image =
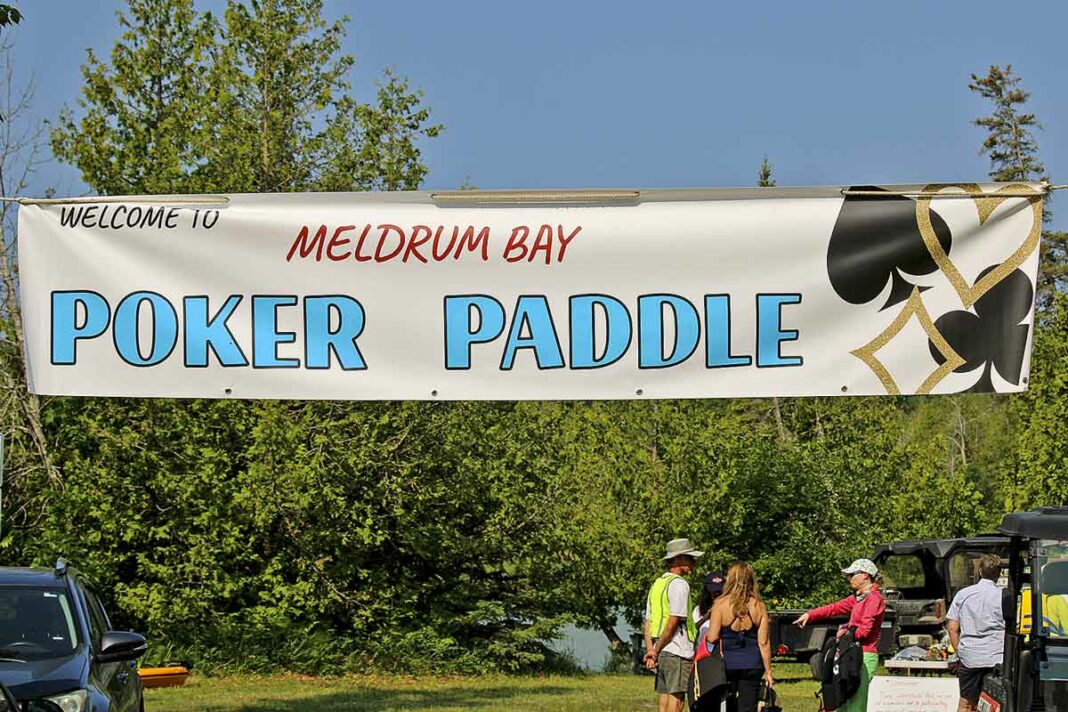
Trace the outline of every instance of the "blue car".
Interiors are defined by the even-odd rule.
[[[88,580],[60,559],[54,569],[0,567],[0,682],[18,703],[20,709],[35,712],[144,712],[143,693],[135,662],[146,650],[146,640],[141,634],[113,630],[99,597]],[[0,710],[8,706],[0,695]]]

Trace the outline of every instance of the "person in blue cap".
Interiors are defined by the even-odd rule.
[[[709,617],[715,600],[722,594],[725,578],[723,572],[713,572],[706,575],[704,584],[698,604],[693,609],[692,616],[698,629],[698,641],[703,636],[708,627]]]

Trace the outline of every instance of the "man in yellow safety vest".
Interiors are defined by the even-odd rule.
[[[696,637],[696,625],[689,612],[693,609],[689,585],[683,577],[692,573],[697,559],[705,553],[694,548],[689,539],[681,538],[668,542],[663,560],[667,570],[652,584],[647,598],[643,628],[646,652],[644,660],[647,667],[656,670],[655,690],[658,694],[658,712],[679,712],[683,709],[690,666],[694,653],[694,644]]]

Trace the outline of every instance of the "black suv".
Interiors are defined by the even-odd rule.
[[[86,579],[60,559],[54,569],[0,567],[0,681],[20,704],[21,709],[43,712],[139,712],[143,710],[143,693],[135,662],[146,650],[146,638],[136,633],[113,631],[98,595]],[[0,709],[6,706],[0,696]]]

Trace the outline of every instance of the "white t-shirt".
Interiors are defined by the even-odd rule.
[[[668,603],[668,615],[681,617],[671,641],[662,647],[662,652],[667,652],[682,658],[691,659],[694,655],[694,646],[687,636],[687,619],[690,613],[687,609],[689,601],[689,585],[683,578],[675,578],[668,585],[667,591]],[[645,619],[650,619],[651,612],[648,600],[646,602]]]
[[[699,625],[697,632],[697,641],[700,641],[702,637],[709,628],[710,626],[710,618],[706,618],[704,622]],[[692,613],[692,618],[696,626],[696,624],[701,620],[701,612],[699,606],[694,606]]]

